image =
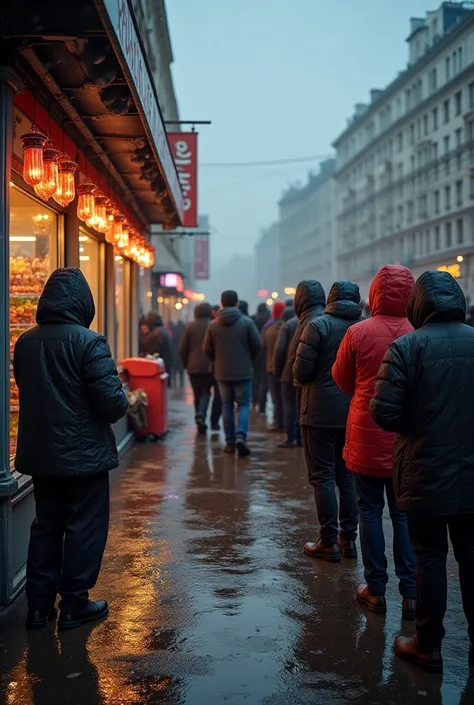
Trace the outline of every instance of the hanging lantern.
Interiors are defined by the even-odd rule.
[[[114,233],[115,217],[114,215],[116,210],[111,200],[107,198],[106,205],[106,224],[105,237],[106,241],[112,244],[115,244]]]
[[[54,145],[50,139],[46,143],[43,153],[43,178],[41,182],[34,186],[35,193],[46,202],[56,193],[58,186],[58,158],[60,154],[59,150],[55,149]]]
[[[129,242],[129,224],[125,219],[122,224],[122,232],[120,237],[117,243],[117,247],[120,249],[124,249],[128,248]]]
[[[28,132],[20,136],[24,155],[23,170],[23,177],[26,183],[32,186],[36,186],[42,182],[44,175],[44,147],[48,138],[33,125],[32,125]]]
[[[120,248],[120,244],[123,234],[123,223],[125,219],[121,214],[117,213],[114,216],[113,239],[113,243]]]
[[[86,177],[77,187],[78,198],[77,209],[77,215],[84,223],[94,218],[95,214],[95,201],[94,192],[96,188],[92,181]]]
[[[68,155],[64,153],[59,157],[58,164],[58,188],[53,197],[56,202],[63,207],[65,207],[75,199],[75,182],[74,175],[77,168],[77,163],[71,160]]]
[[[108,199],[106,197],[100,190],[96,189],[94,196],[94,213],[93,217],[87,220],[87,224],[99,232],[105,233],[108,227],[106,205]]]

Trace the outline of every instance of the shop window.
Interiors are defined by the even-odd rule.
[[[99,241],[89,235],[84,231],[80,229],[79,238],[79,258],[80,268],[89,284],[93,295],[96,312],[95,318],[90,327],[96,332],[103,333],[103,314],[102,289],[100,259],[100,245]]]
[[[14,346],[20,335],[34,325],[38,301],[48,276],[57,266],[58,228],[58,216],[41,202],[26,194],[11,184],[10,189],[10,353],[13,357]],[[10,455],[15,455],[18,426],[18,390],[11,373],[10,384]]]
[[[129,322],[130,300],[130,281],[129,262],[117,254],[115,260],[115,292],[116,314],[116,359],[118,363],[122,362],[130,353],[130,335]]]

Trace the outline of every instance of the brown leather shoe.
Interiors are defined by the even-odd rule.
[[[366,606],[371,611],[375,613],[382,614],[386,614],[386,600],[384,596],[373,595],[366,584],[360,584],[356,589],[356,597],[358,601]]]
[[[420,667],[429,672],[435,673],[442,671],[443,664],[440,650],[438,649],[428,652],[424,652],[419,649],[416,636],[409,638],[400,636],[395,639],[394,650],[396,655],[401,658]]]
[[[403,599],[402,604],[402,619],[409,621],[414,621],[416,617],[416,599]]]
[[[304,545],[304,550],[307,555],[325,560],[329,562],[341,562],[341,553],[337,544],[330,546],[323,543],[320,538],[316,543],[309,542]]]
[[[357,549],[355,541],[346,540],[339,536],[338,540],[338,544],[343,557],[351,559],[357,559],[358,555],[357,554]]]

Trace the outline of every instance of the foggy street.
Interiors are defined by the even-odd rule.
[[[7,705],[152,705],[163,703],[198,705],[228,703],[286,705],[304,703],[386,705],[417,703],[452,705],[474,703],[474,684],[468,680],[468,643],[452,555],[449,564],[450,598],[444,646],[444,676],[430,675],[394,659],[392,644],[401,627],[401,605],[391,567],[387,618],[366,612],[354,599],[354,590],[362,575],[361,560],[330,564],[303,556],[302,544],[316,535],[315,512],[300,450],[275,450],[276,435],[266,433],[263,419],[253,417],[249,442],[254,452],[248,461],[223,455],[219,436],[196,437],[190,391],[171,393],[170,433],[164,444],[135,446],[129,462],[112,475],[112,508],[110,537],[101,576],[94,596],[110,601],[110,617],[103,623],[58,635],[52,624],[41,632],[26,633],[23,627],[26,605],[23,597],[0,623],[0,703]],[[413,634],[413,625],[403,622],[402,633]]]

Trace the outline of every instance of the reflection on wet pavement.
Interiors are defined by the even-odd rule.
[[[0,703],[7,705],[157,705],[162,703],[204,705],[243,703],[269,705],[338,704],[474,704],[474,684],[469,678],[467,663],[468,642],[456,579],[456,566],[450,561],[450,607],[446,621],[447,635],[444,650],[445,676],[428,675],[394,659],[391,646],[400,629],[410,635],[412,627],[401,623],[401,605],[392,571],[386,619],[362,610],[354,599],[354,587],[363,576],[360,562],[346,561],[336,566],[303,556],[302,544],[315,536],[315,517],[301,451],[274,450],[275,436],[266,434],[261,419],[255,419],[251,440],[254,453],[248,461],[222,455],[219,437],[197,438],[194,432],[189,394],[181,401],[177,392],[171,406],[171,434],[164,445],[137,446],[126,469],[118,470],[113,477],[112,523],[107,553],[96,595],[111,602],[111,617],[102,624],[58,635],[52,626],[40,633],[27,634],[22,627],[26,607],[22,598],[0,623]]]

